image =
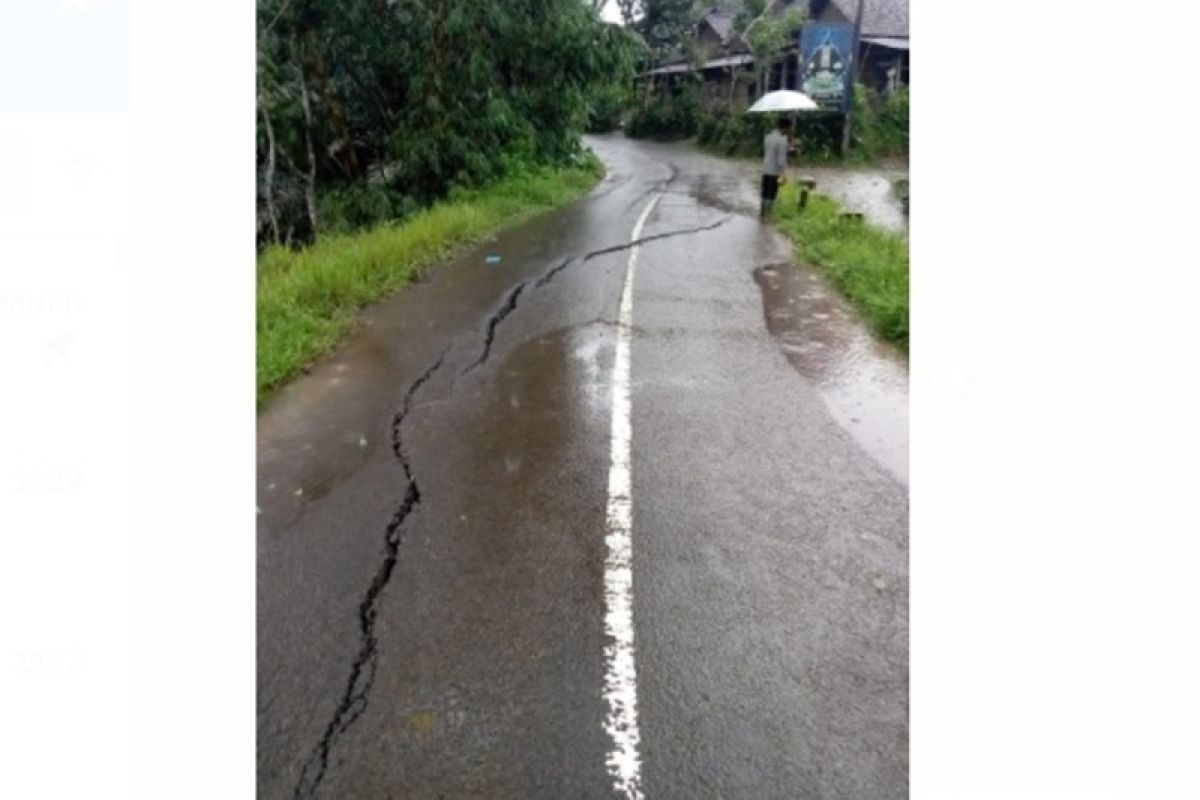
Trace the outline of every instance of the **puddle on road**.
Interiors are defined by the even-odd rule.
[[[813,269],[787,263],[755,270],[754,277],[762,291],[767,328],[795,369],[814,383],[834,418],[876,461],[903,483],[908,484],[908,361],[899,350],[873,337],[844,298],[831,289]]]

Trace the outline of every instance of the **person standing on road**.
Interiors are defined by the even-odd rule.
[[[777,195],[779,186],[786,182],[785,172],[789,147],[790,119],[780,118],[777,129],[764,136],[764,154],[761,195],[762,199],[761,216],[764,220],[768,217]]]

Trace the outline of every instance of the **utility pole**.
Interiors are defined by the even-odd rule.
[[[850,67],[851,65],[850,85],[849,89],[850,95],[846,100],[846,111],[844,117],[843,131],[841,148],[842,158],[846,156],[850,145],[851,117],[853,105],[855,86],[857,82],[859,51],[859,41],[863,14],[864,0],[858,0],[856,9]]]

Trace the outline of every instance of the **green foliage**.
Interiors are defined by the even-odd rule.
[[[684,90],[672,96],[655,100],[632,118],[626,128],[627,135],[640,138],[677,139],[695,135],[699,146],[725,156],[750,157],[762,156],[762,139],[776,124],[776,115],[705,111],[698,101],[697,86],[689,85]],[[845,155],[849,161],[867,161],[888,156],[906,155],[908,150],[908,93],[904,88],[885,100],[859,84],[856,88],[850,152]],[[793,163],[827,163],[841,160],[842,117],[837,114],[796,114],[792,133],[799,145],[800,153]]]
[[[769,14],[757,19],[747,31],[745,37],[754,54],[758,81],[777,62],[784,49],[794,40],[794,35],[806,19],[806,12],[800,8],[792,7],[779,17],[774,17]]]
[[[486,189],[455,188],[448,199],[415,213],[399,224],[384,224],[352,233],[330,233],[309,247],[298,250],[270,245],[259,255],[257,270],[257,386],[259,400],[333,345],[352,324],[356,310],[415,279],[424,270],[465,244],[479,241],[497,230],[584,193],[603,173],[603,165],[589,153],[575,157],[576,166],[564,168],[531,167]]]
[[[634,92],[634,81],[638,63],[645,56],[645,47],[630,30],[622,26],[605,26],[596,46],[605,54],[609,71],[607,79],[595,84],[588,94],[589,109],[587,127],[588,132],[607,132],[619,127],[626,110],[630,105]]]
[[[635,111],[631,116],[625,128],[627,135],[636,138],[646,138],[668,140],[690,137],[696,133],[703,116],[703,110],[700,100],[700,88],[698,82],[692,81],[685,84],[673,93],[651,98],[650,102]]]
[[[683,48],[685,41],[690,38],[693,21],[692,0],[640,0],[642,15],[633,23],[634,27],[649,47],[654,58],[661,59],[671,51]]]
[[[796,186],[785,185],[775,206],[772,219],[793,242],[801,259],[819,266],[835,285],[859,310],[878,335],[907,349],[909,336],[909,255],[907,238],[900,234],[879,230],[863,223],[844,220],[837,202],[823,195],[811,196],[805,210],[799,210]]]
[[[734,21],[734,28],[737,32],[742,33],[748,28],[752,21],[761,16],[766,7],[767,0],[745,0],[736,14]]]
[[[778,116],[768,114],[742,114],[723,112],[703,115],[697,126],[697,144],[723,156],[761,157],[764,136],[777,125]],[[793,135],[800,147],[800,156],[792,162],[822,163],[836,160],[841,134],[841,118],[829,115],[798,115],[793,128]]]
[[[855,84],[852,132],[852,147],[869,159],[895,155],[906,155],[908,151],[909,129],[908,88],[901,88],[889,97],[884,98],[861,84]]]
[[[319,233],[347,233],[359,228],[387,220],[401,219],[416,210],[416,203],[410,198],[385,185],[370,182],[350,185],[328,191],[320,196],[318,201],[320,226]]]
[[[616,0],[623,22],[626,27],[630,27],[634,24],[637,11],[641,3],[641,0]]]
[[[625,111],[630,104],[633,93],[629,87],[614,83],[600,87],[592,93],[589,111],[587,130],[593,133],[601,133],[611,131],[620,126]]]
[[[318,232],[339,229],[407,209],[406,203],[424,206],[444,196],[452,185],[479,186],[505,178],[509,163],[565,164],[580,149],[579,135],[588,121],[591,92],[630,71],[630,56],[612,43],[618,37],[589,4],[571,0],[399,0],[258,0],[258,156],[260,220],[269,220],[273,204],[280,228],[306,240]],[[335,218],[327,225],[318,212],[315,232],[306,208],[314,195]],[[368,174],[386,173],[384,191],[364,188]],[[264,241],[274,238],[274,231],[259,229]]]
[[[763,138],[776,124],[776,118],[772,115],[718,113],[705,115],[698,125],[697,140],[700,145],[722,155],[731,156],[752,156],[761,155]]]

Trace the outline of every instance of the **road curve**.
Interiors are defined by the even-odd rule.
[[[903,363],[878,346],[815,274],[789,269],[786,242],[756,219],[752,175],[679,147],[606,136],[588,140],[610,167],[608,177],[585,198],[497,237],[365,314],[343,346],[273,398],[258,418],[258,785],[261,798],[647,797],[905,798],[908,794],[906,393]],[[622,333],[627,336],[630,655],[637,735],[632,749],[613,723],[614,617],[613,490]],[[812,341],[825,350],[849,347],[872,387],[865,402],[807,360]],[[825,337],[800,323],[818,315],[841,334]],[[629,316],[623,322],[622,292],[629,274]]]

